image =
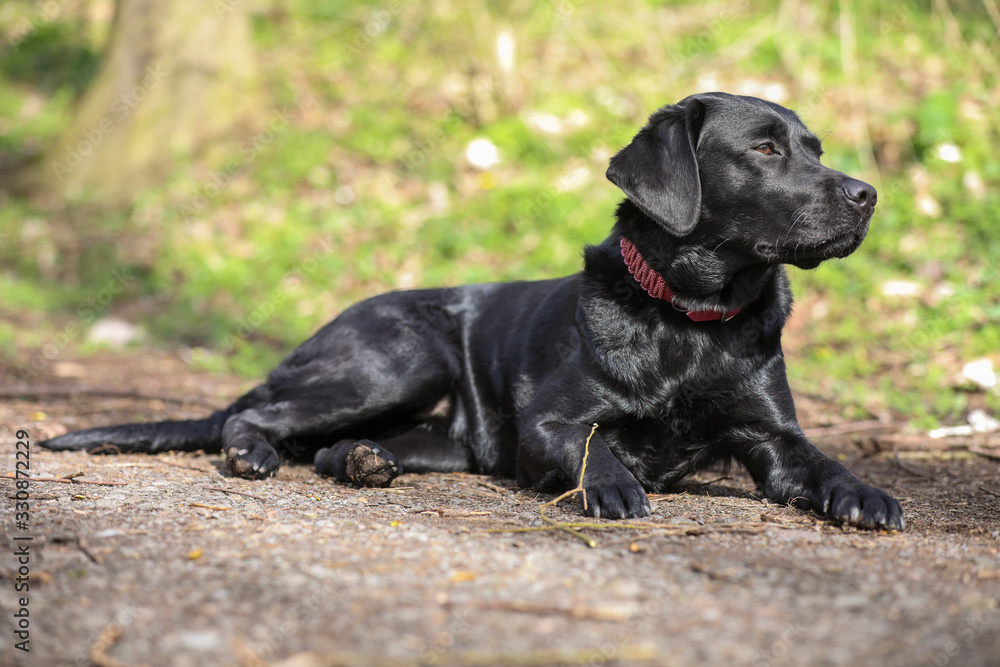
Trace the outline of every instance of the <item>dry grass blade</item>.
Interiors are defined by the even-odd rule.
[[[598,423],[594,423],[585,443],[585,448],[578,485],[574,488],[569,490],[552,500],[540,505],[539,512],[541,519],[550,526],[583,541],[587,546],[592,548],[597,546],[595,541],[591,538],[578,532],[578,529],[548,517],[545,512],[546,507],[556,505],[564,499],[575,496],[578,492],[582,494],[583,508],[587,510],[587,500],[586,491],[583,485],[589,454],[589,445],[598,427]]]
[[[32,483],[39,482],[64,483],[67,484],[87,484],[103,486],[124,486],[130,484],[127,482],[95,481],[76,479],[81,473],[75,473],[71,476],[67,477],[51,478],[34,477],[26,478],[23,477],[17,478],[14,473],[8,473],[1,476],[4,478],[11,479],[26,479]]]
[[[202,488],[206,490],[242,496],[258,500],[263,502],[267,499],[250,493],[218,487],[202,486]]]
[[[407,663],[415,665],[462,665],[466,667],[522,667],[591,664],[608,662],[607,656],[601,648],[581,649],[544,649],[517,652],[493,651],[453,651],[430,652],[425,656],[419,656]],[[311,652],[292,656],[278,663],[272,663],[273,667],[353,667],[357,665],[366,665],[372,667],[397,667],[401,662],[398,656],[385,656],[355,653],[343,653],[320,655]],[[614,658],[615,663],[652,662],[662,658],[656,646],[648,644],[616,646]]]

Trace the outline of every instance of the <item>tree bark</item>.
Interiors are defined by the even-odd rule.
[[[214,142],[231,134],[258,106],[249,18],[238,0],[118,0],[110,42],[99,73],[82,98],[71,125],[49,149],[28,181],[31,185],[73,199],[82,197],[117,202],[131,200],[138,192],[165,174],[176,158],[203,152]]]

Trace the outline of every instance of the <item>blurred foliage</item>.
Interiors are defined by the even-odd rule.
[[[128,208],[108,209],[95,202],[7,196],[0,206],[0,310],[44,314],[56,332],[122,268],[130,278],[105,311],[146,325],[157,339],[193,345],[199,364],[257,375],[350,302],[392,288],[551,277],[579,270],[581,247],[605,238],[620,193],[602,177],[608,160],[657,107],[705,89],[764,96],[791,107],[825,139],[825,163],[877,185],[880,199],[869,239],[853,257],[809,272],[791,271],[800,306],[785,340],[796,390],[835,398],[850,415],[900,415],[923,427],[957,419],[971,406],[1000,411],[999,394],[972,390],[957,378],[964,363],[987,356],[1000,366],[1000,240],[994,225],[1000,214],[999,15],[995,2],[773,1],[643,3],[609,6],[569,0],[536,3],[435,1],[430,3],[276,0],[254,4],[254,36],[272,111],[248,136],[233,137],[230,154],[181,164],[162,186],[139,194]],[[107,0],[45,4],[8,0],[0,10],[0,169],[27,160],[66,126],[76,97],[91,75],[111,17]],[[11,355],[47,339],[35,328],[0,327],[0,354]],[[494,143],[501,160],[484,171],[469,165],[465,149],[476,138]]]

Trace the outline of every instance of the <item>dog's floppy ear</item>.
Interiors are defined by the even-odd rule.
[[[621,189],[635,205],[674,235],[683,236],[693,229],[700,216],[701,188],[695,149],[705,113],[704,105],[700,101],[689,98],[676,105],[665,107],[652,115],[648,123],[634,138],[632,142],[611,159],[609,168],[606,173],[607,178]]]

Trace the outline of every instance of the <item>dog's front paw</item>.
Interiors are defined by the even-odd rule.
[[[651,515],[651,506],[644,489],[634,477],[623,468],[625,474],[614,477],[603,475],[593,480],[589,473],[583,487],[586,489],[586,506],[583,513],[596,518],[623,519],[645,517]]]
[[[866,485],[855,478],[845,479],[841,478],[830,481],[824,485],[820,493],[822,512],[825,516],[842,523],[875,530],[904,530],[905,522],[902,509],[898,501],[883,490]]]
[[[252,441],[245,446],[241,445],[229,446],[225,452],[230,470],[237,476],[248,479],[262,479],[275,475],[280,466],[280,460],[276,451],[271,445],[262,439]]]

